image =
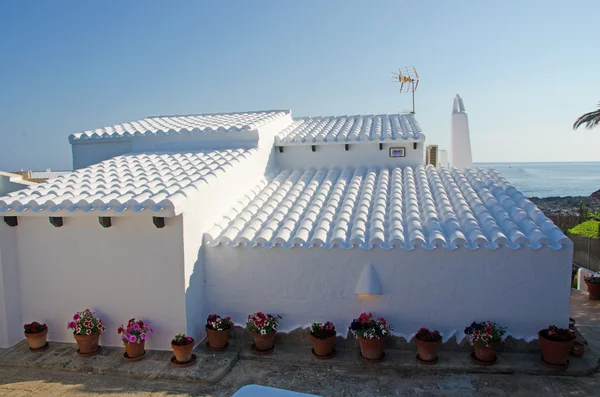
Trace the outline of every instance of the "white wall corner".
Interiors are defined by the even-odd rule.
[[[382,294],[381,281],[380,283],[379,277],[375,268],[371,263],[367,263],[364,267],[358,279],[355,291],[356,294]]]

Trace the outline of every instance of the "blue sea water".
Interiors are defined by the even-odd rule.
[[[474,163],[475,167],[494,168],[499,172],[514,186],[526,196],[531,197],[576,196],[587,196],[600,189],[600,162],[558,162],[536,163]]]

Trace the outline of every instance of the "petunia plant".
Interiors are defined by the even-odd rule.
[[[26,324],[24,324],[24,332],[27,334],[34,334],[42,332],[46,330],[48,326],[44,323],[42,324],[38,322],[34,321],[34,322]]]
[[[436,330],[432,331],[427,328],[423,328],[419,329],[415,336],[416,339],[425,342],[436,342],[442,339],[442,338],[438,330]]]
[[[549,325],[548,329],[542,331],[542,335],[548,339],[559,342],[572,341],[575,337],[575,331],[570,328],[560,328],[554,325]]]
[[[98,333],[104,332],[105,328],[100,318],[96,317],[95,313],[88,309],[85,309],[84,311],[76,313],[73,317],[73,321],[68,322],[68,329],[72,329],[74,335],[84,335],[88,336],[93,334]]]
[[[584,281],[589,283],[592,284],[600,284],[600,272],[598,272],[591,275],[584,277]]]
[[[188,345],[194,343],[194,339],[192,337],[188,336],[184,333],[180,333],[175,335],[172,341],[172,344],[178,346],[183,346]]]
[[[231,317],[222,317],[216,314],[210,314],[207,319],[206,327],[212,330],[217,331],[222,331],[227,330],[233,328],[234,324],[231,320]]]
[[[354,336],[366,339],[380,339],[390,335],[393,328],[386,321],[384,317],[376,318],[373,317],[372,313],[361,313],[360,316],[352,321],[349,327],[350,330]]]
[[[318,339],[326,339],[336,335],[336,332],[334,324],[330,322],[323,323],[325,324],[319,323],[313,323],[310,330],[310,334],[314,337]]]
[[[134,318],[131,318],[128,322],[127,326],[125,328],[122,324],[118,329],[118,332],[121,336],[122,341],[126,343],[136,343],[138,344],[146,340],[153,333],[153,329],[148,324]]]
[[[248,320],[246,324],[246,327],[250,332],[255,333],[262,335],[265,335],[276,332],[279,324],[279,320],[283,318],[279,315],[265,314],[261,312],[257,312],[248,316]]]
[[[485,346],[490,346],[501,341],[503,336],[506,332],[506,328],[501,326],[496,323],[489,321],[478,323],[474,322],[469,326],[465,328],[464,333],[470,336],[470,341],[474,344],[476,343]]]

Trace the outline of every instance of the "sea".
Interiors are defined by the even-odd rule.
[[[587,196],[600,189],[600,162],[524,162],[522,163],[474,163],[474,167],[493,168],[503,175],[506,180],[528,197],[543,197]]]

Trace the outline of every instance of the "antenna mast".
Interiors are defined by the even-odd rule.
[[[393,75],[394,82],[400,82],[400,93],[412,92],[412,114],[416,113],[415,112],[415,92],[417,89],[419,82],[419,77],[415,67],[414,66],[410,66],[398,69],[398,73],[394,72]]]

